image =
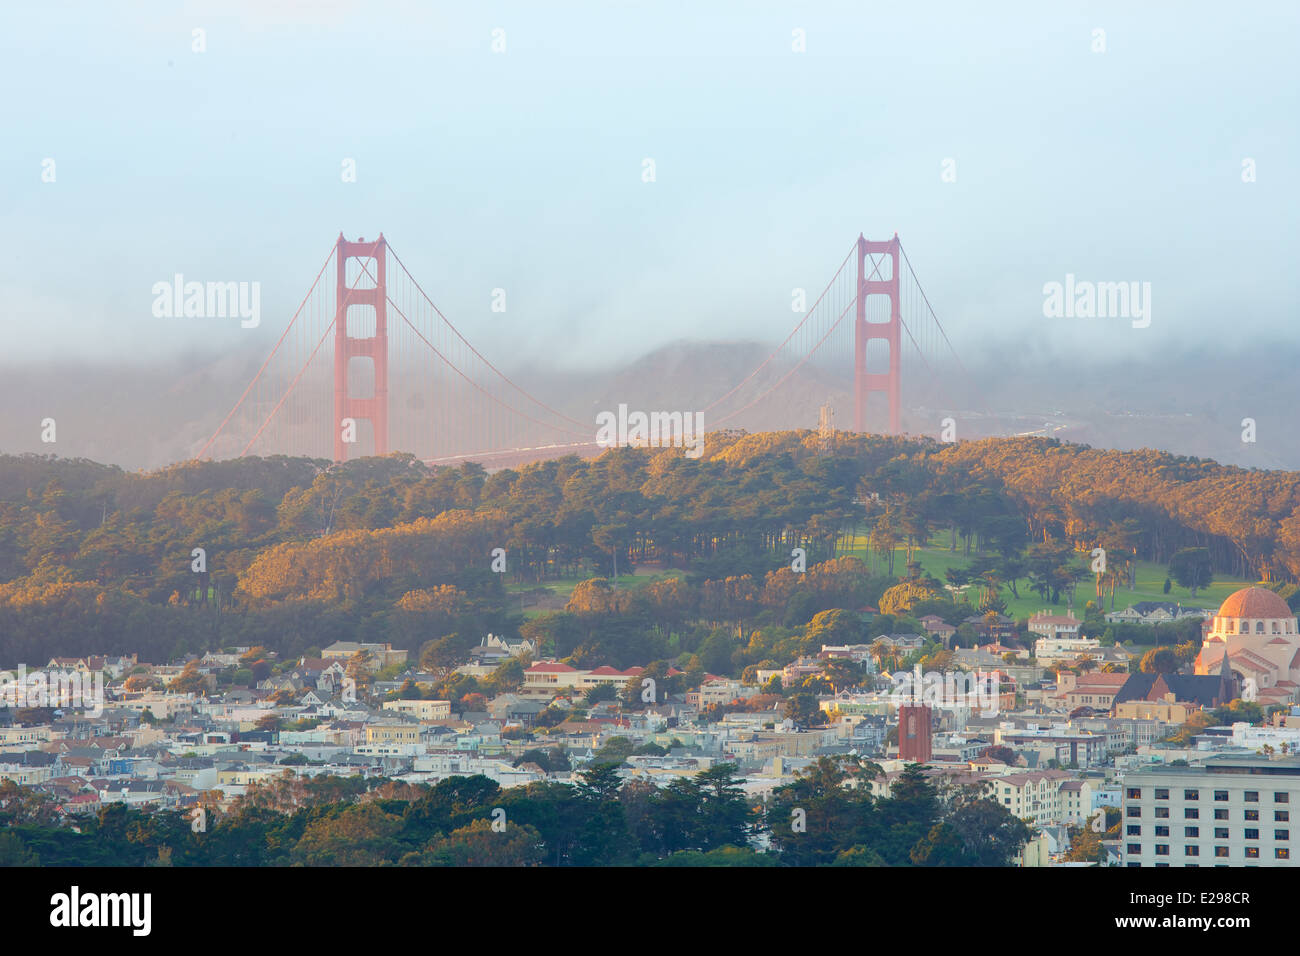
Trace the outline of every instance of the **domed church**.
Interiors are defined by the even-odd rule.
[[[1266,588],[1253,586],[1238,590],[1226,599],[1213,619],[1195,663],[1195,674],[1206,675],[1222,672],[1225,655],[1235,683],[1247,697],[1253,683],[1256,700],[1263,705],[1296,702],[1300,683],[1300,636],[1295,615],[1281,597]]]

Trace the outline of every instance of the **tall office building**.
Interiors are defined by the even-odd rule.
[[[1261,756],[1211,758],[1195,766],[1140,770],[1127,775],[1123,784],[1123,815],[1121,823],[1121,856],[1127,866],[1294,866],[1291,812],[1300,809],[1300,758],[1267,759]]]

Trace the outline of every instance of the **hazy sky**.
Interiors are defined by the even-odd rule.
[[[540,355],[575,366],[631,356],[679,337],[779,339],[793,324],[790,289],[822,286],[860,231],[879,239],[898,231],[950,335],[960,346],[1015,334],[1025,349],[1159,356],[1172,342],[1205,342],[1214,334],[1297,337],[1300,169],[1300,3],[971,3],[615,2],[425,3],[247,0],[219,3],[11,4],[0,37],[0,207],[5,357],[22,362],[59,353],[115,359],[129,349],[169,357],[200,343],[217,353],[276,338],[339,232],[373,238],[380,230],[464,334],[504,366]],[[154,318],[150,287],[180,271],[189,279],[261,282],[262,326],[242,330],[237,320]],[[1065,278],[1151,282],[1152,326],[1138,331],[1123,320],[1045,319],[1043,284]],[[495,287],[508,290],[508,312],[489,311]],[[341,181],[343,159],[356,160],[357,182]],[[643,159],[656,161],[656,182],[642,182]],[[1244,159],[1255,161],[1257,182],[1242,182]],[[55,182],[41,182],[44,159],[55,160]],[[193,52],[194,29],[206,30],[206,52]],[[796,28],[806,32],[806,53],[791,50]],[[492,52],[494,29],[504,30],[505,53]],[[955,160],[956,182],[943,182],[944,160]]]

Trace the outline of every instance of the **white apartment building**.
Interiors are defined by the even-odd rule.
[[[1064,781],[1060,787],[1062,806],[1062,823],[1080,825],[1090,820],[1095,814],[1093,796],[1093,785],[1091,781],[1077,779]]]
[[[1121,849],[1123,862],[1130,867],[1267,866],[1293,866],[1291,812],[1300,809],[1300,759],[1226,756],[1210,758],[1204,764],[1188,767],[1164,767],[1130,773],[1124,781]]]
[[[636,667],[621,671],[607,665],[588,670],[576,668],[559,662],[549,660],[535,663],[525,671],[521,694],[553,694],[572,691],[584,692],[602,684],[611,684],[621,691],[632,678],[639,676],[642,668]]]
[[[1072,661],[1080,656],[1087,655],[1096,656],[1100,651],[1100,640],[1093,638],[1065,637],[1042,637],[1035,641],[1035,657],[1040,664],[1047,664],[1056,661]]]
[[[1234,746],[1259,750],[1266,746],[1270,747],[1275,751],[1283,754],[1290,753],[1300,754],[1300,727],[1257,727],[1244,722],[1237,722],[1232,725],[1231,741]]]
[[[385,701],[381,709],[407,714],[422,720],[445,720],[450,718],[450,708],[451,704],[450,700],[400,699],[399,700]]]

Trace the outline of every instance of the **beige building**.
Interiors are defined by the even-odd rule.
[[[321,654],[323,660],[338,661],[345,665],[359,652],[364,652],[369,655],[367,670],[371,672],[377,672],[394,664],[406,663],[408,650],[393,650],[391,643],[365,643],[345,641],[338,641],[322,650]]]
[[[1179,702],[1172,698],[1176,695],[1169,693],[1165,700],[1157,701],[1133,700],[1122,702],[1114,706],[1114,715],[1118,718],[1125,718],[1141,720],[1156,720],[1167,724],[1178,725],[1185,724],[1192,714],[1201,709],[1199,704],[1192,702]]]
[[[784,732],[776,731],[755,733],[751,736],[727,742],[724,746],[727,758],[762,763],[780,757],[813,756],[818,749],[835,745],[836,737],[834,730],[807,732]]]
[[[1045,833],[1039,832],[1024,845],[1014,861],[1015,865],[1022,867],[1045,867],[1051,865],[1051,842]]]
[[[382,709],[410,715],[422,720],[444,720],[450,718],[450,701],[440,700],[411,699],[387,701],[383,703]]]
[[[1127,673],[1104,673],[1095,671],[1080,675],[1064,672],[1058,676],[1057,691],[1053,698],[1063,709],[1072,710],[1085,706],[1104,711],[1111,711],[1115,697],[1130,677]]]
[[[52,740],[52,731],[50,725],[42,725],[33,727],[9,726],[0,728],[0,750],[16,750],[23,751],[38,748],[40,744]]]
[[[282,767],[267,767],[251,768],[237,767],[218,771],[216,775],[217,783],[217,789],[226,789],[238,787],[246,787],[255,783],[267,783],[279,777],[287,775],[293,775],[293,771]]]
[[[1030,821],[1037,826],[1048,826],[1077,821],[1080,799],[1085,805],[1090,798],[1090,790],[1069,789],[1071,796],[1067,797],[1066,785],[1079,783],[1078,778],[1067,772],[1058,770],[1044,770],[1032,772],[1009,774],[992,778],[986,782],[990,797],[1005,807],[1012,816]],[[1083,787],[1091,787],[1085,782]]]
[[[366,744],[374,746],[416,745],[420,742],[421,727],[416,723],[377,723],[366,725]]]
[[[10,781],[21,786],[32,786],[43,782],[51,778],[53,771],[52,766],[32,766],[21,764],[10,764],[0,763],[0,781]]]
[[[1028,619],[1027,628],[1030,633],[1047,638],[1078,638],[1081,621],[1073,616],[1072,612],[1062,615],[1057,615],[1045,610],[1036,613]]]

